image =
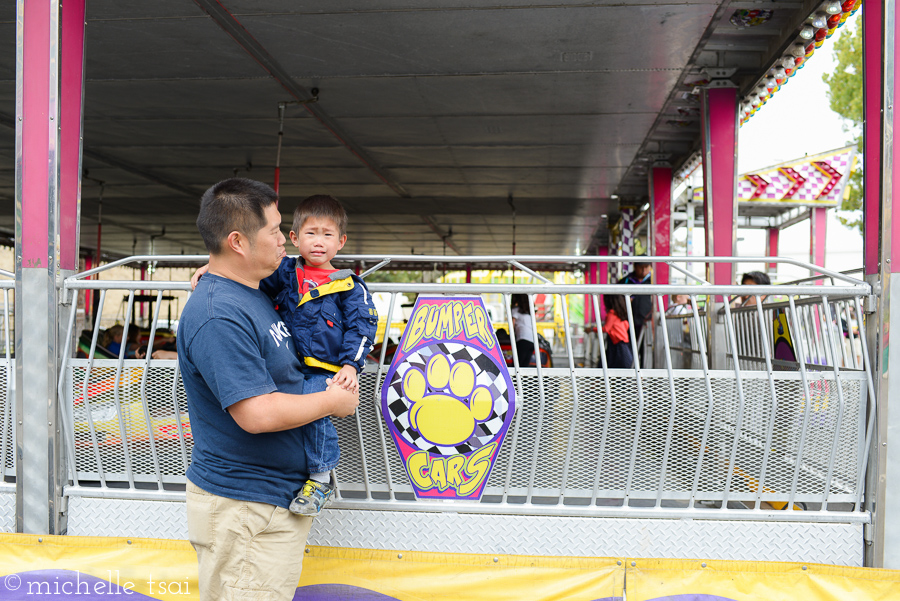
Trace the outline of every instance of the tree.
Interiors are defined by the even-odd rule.
[[[864,159],[861,134],[863,121],[862,40],[861,19],[857,19],[855,23],[846,25],[833,47],[833,54],[837,64],[833,73],[823,75],[823,80],[829,87],[827,95],[831,109],[843,118],[845,131],[852,134],[857,147],[857,156]],[[849,183],[849,193],[839,208],[839,212],[850,212],[845,216],[838,214],[839,220],[846,226],[858,229],[863,234],[862,208],[863,204],[863,167],[862,160],[851,175]]]

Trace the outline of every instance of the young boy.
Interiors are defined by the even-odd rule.
[[[358,390],[358,374],[364,366],[366,354],[372,350],[377,327],[377,313],[371,297],[363,281],[348,269],[336,270],[330,262],[346,242],[347,214],[338,200],[329,195],[314,195],[303,200],[294,212],[290,239],[301,255],[296,261],[285,258],[275,273],[260,282],[260,290],[269,295],[290,333],[302,363],[306,381],[303,393],[325,391],[329,377],[333,384],[352,390]],[[311,476],[290,505],[291,512],[316,516],[333,498],[334,488],[330,473],[338,463],[340,453],[337,434],[330,418],[325,417],[301,428]]]
[[[377,327],[377,313],[364,281],[348,269],[336,270],[330,262],[346,242],[347,214],[338,200],[329,195],[314,195],[303,200],[294,212],[290,239],[301,255],[295,260],[285,257],[275,273],[260,282],[260,290],[272,298],[276,310],[287,328],[286,332],[270,332],[277,338],[289,333],[302,364],[305,377],[304,394],[326,390],[327,380],[348,390],[358,390],[358,374],[363,368],[366,355],[372,349]],[[301,430],[311,476],[290,505],[291,512],[304,515],[316,515],[333,500],[334,488],[330,473],[337,465],[340,454],[337,433],[330,419],[326,417],[303,426]]]

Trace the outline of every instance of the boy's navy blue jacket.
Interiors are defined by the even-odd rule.
[[[300,359],[305,365],[336,373],[344,365],[354,365],[361,373],[367,355],[373,347],[378,318],[372,298],[362,279],[347,269],[339,270],[330,275],[330,281],[310,290],[300,298],[297,269],[304,266],[302,258],[285,257],[276,272],[260,282],[260,290],[274,300],[275,307],[288,329],[295,344]]]

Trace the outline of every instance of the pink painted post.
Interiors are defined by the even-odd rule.
[[[471,264],[466,264],[466,282],[467,284],[471,283],[472,275],[472,268]]]
[[[884,40],[883,21],[884,10],[882,2],[867,2],[862,15],[863,39],[863,81],[864,121],[863,132],[865,165],[863,178],[864,182],[864,275],[874,275],[878,273],[879,251],[879,218],[881,206],[882,154],[882,120],[883,74],[882,49]]]
[[[585,329],[596,321],[594,320],[593,296],[587,293],[584,298],[583,308]],[[589,263],[585,276],[587,285],[593,285],[597,283],[598,279],[598,263]]]
[[[49,25],[51,21],[51,7],[49,2],[28,2],[24,5],[21,128],[21,170],[22,178],[21,199],[21,267],[26,268],[48,268],[50,259],[48,240],[50,239],[49,218],[50,161],[51,151],[55,151],[55,141],[50,141],[50,121],[56,117],[50,114],[50,78],[47,71],[50,64],[51,33]]]
[[[599,268],[598,278],[598,284],[603,285],[607,285],[609,282],[609,263],[598,264]],[[605,320],[606,312],[602,300],[602,294],[600,297],[600,312],[601,320]],[[606,256],[610,255],[608,247],[598,248],[598,256]]]
[[[671,230],[672,168],[668,166],[655,166],[651,169],[650,178],[650,202],[651,206],[650,241],[650,256],[670,256]],[[669,265],[664,263],[656,263],[654,267],[653,279],[655,284],[669,284]],[[669,300],[667,296],[664,300],[667,307]]]
[[[704,179],[704,216],[707,256],[722,257],[735,255],[737,210],[736,195],[736,166],[738,121],[737,116],[737,88],[706,88],[701,96],[701,111],[702,121],[701,138],[703,151],[702,160]],[[707,279],[714,284],[729,285],[734,283],[733,264],[715,263],[708,268]]]
[[[766,256],[771,257],[777,257],[778,255],[779,236],[780,230],[776,228],[767,228],[767,241]],[[777,263],[767,263],[767,270],[770,276],[774,276],[777,271]]]
[[[817,208],[810,209],[809,217],[810,221],[810,263],[822,267],[825,265],[825,247],[827,220],[827,208]]]
[[[80,233],[82,120],[84,68],[84,36],[85,0],[66,0],[61,16],[60,89],[60,112],[59,193],[60,199],[59,232],[60,236],[59,269],[75,271],[78,267],[79,231]]]

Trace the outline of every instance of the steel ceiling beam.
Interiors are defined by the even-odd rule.
[[[101,152],[84,147],[82,151],[83,156],[91,158],[163,186],[199,200],[202,195],[203,191],[179,183],[129,162],[113,157]],[[0,113],[0,125],[15,129],[15,122],[14,118],[4,113]]]
[[[310,102],[315,95],[293,80],[291,76],[268,52],[219,0],[193,0],[203,10],[274,79],[295,99],[304,103],[302,106],[344,146],[387,186],[402,198],[411,198],[409,192],[370,156],[368,152],[345,133],[335,121],[320,108]]]

